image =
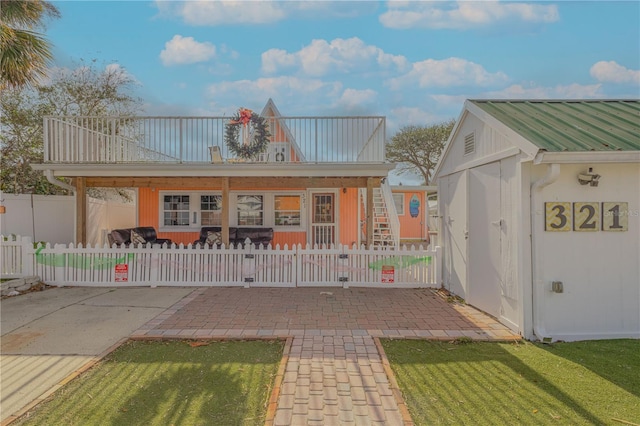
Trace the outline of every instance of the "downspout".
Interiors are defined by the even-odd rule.
[[[541,190],[547,186],[553,184],[559,176],[560,172],[560,165],[556,163],[548,164],[545,175],[531,184],[530,197],[531,229],[532,296],[533,334],[539,341],[543,341],[546,336],[546,331],[542,322],[540,310],[541,301],[540,300],[542,284],[541,278],[542,274],[542,267],[539,259],[541,259],[541,249],[538,243],[536,235],[543,229],[544,225],[543,219],[544,215],[536,215],[535,213],[538,203],[538,196]],[[534,164],[539,164],[541,159],[539,153],[534,160]]]
[[[44,176],[46,177],[47,181],[54,185],[62,188],[75,194],[77,189],[73,186],[59,180],[54,177],[53,172],[52,170],[48,169],[44,171]]]

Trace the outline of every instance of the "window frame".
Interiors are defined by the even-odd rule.
[[[221,191],[182,191],[160,190],[158,196],[159,203],[158,210],[158,224],[159,232],[198,232],[202,226],[217,226],[215,225],[202,225],[201,195],[209,195],[222,196]],[[164,215],[165,211],[164,206],[164,196],[189,196],[189,224],[185,226],[183,225],[164,225]],[[194,212],[196,215],[194,224]],[[225,207],[222,206],[221,211]]]
[[[271,197],[273,202],[273,207],[271,210],[273,216],[272,221],[274,230],[283,231],[281,232],[291,231],[295,231],[297,232],[306,229],[305,224],[306,226],[305,213],[306,197],[304,192],[278,191],[272,193]],[[299,222],[297,225],[276,225],[276,214],[275,201],[277,196],[288,197],[300,197]]]
[[[404,192],[400,193],[394,192],[396,193],[392,193],[392,196],[394,200],[394,204],[396,208],[396,212],[398,216],[404,216],[405,214],[405,207],[406,195]],[[398,209],[398,204],[395,199],[396,195],[401,197],[401,206],[402,208],[400,212]]]

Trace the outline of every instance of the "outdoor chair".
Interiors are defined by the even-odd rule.
[[[167,239],[157,238],[157,234],[155,228],[146,226],[148,227],[139,227],[123,229],[118,229],[112,230],[110,234],[108,234],[109,243],[111,246],[115,244],[119,247],[123,245],[127,247],[133,244],[134,246],[150,244],[154,245],[159,244],[161,245],[165,243],[169,246],[172,245],[172,239]]]

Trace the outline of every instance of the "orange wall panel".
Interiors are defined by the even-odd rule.
[[[274,234],[274,238],[272,244],[274,246],[279,244],[282,249],[286,243],[290,249],[294,245],[300,244],[305,247],[306,243],[306,232],[279,232],[275,231]]]
[[[404,215],[399,215],[400,229],[400,239],[426,239],[427,232],[425,219],[426,215],[426,210],[425,193],[421,191],[402,191],[394,190],[394,193],[404,193]],[[415,194],[419,202],[418,213],[417,217],[412,217],[410,213],[410,201]]]
[[[354,188],[347,188],[345,193],[342,189],[338,192],[339,206],[338,214],[336,218],[339,222],[339,243],[349,245],[357,243],[358,239],[358,190]],[[156,188],[138,188],[138,226],[152,226],[159,230],[159,190],[176,191],[176,188],[168,188],[158,187]],[[301,244],[306,245],[307,232],[281,232],[275,231],[273,244],[287,245]],[[158,232],[158,238],[169,238],[177,244],[190,244],[199,237],[199,232]],[[196,191],[217,190],[221,188],[193,188],[182,188],[178,191]],[[284,190],[288,188],[272,188],[275,190],[280,189]]]
[[[340,234],[339,243],[350,246],[358,243],[358,188],[347,188],[346,191],[340,190],[339,195],[339,214],[336,220],[339,221],[339,232]]]

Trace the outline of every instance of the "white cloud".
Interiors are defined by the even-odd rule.
[[[449,110],[461,109],[465,101],[470,98],[468,95],[455,95],[439,94],[431,95],[431,97],[438,105],[441,108]],[[479,98],[476,95],[475,98]]]
[[[252,0],[212,1],[176,1],[156,0],[155,5],[159,11],[158,15],[163,18],[170,18],[179,17],[188,25],[208,26],[242,24],[269,24],[292,18],[301,19],[340,19],[354,17],[372,13],[376,10],[377,6],[376,2],[318,1],[256,1]]]
[[[280,49],[272,49],[262,53],[262,71],[271,75],[284,69],[298,68],[304,74],[312,76],[322,76],[333,72],[346,73],[356,70],[369,70],[373,68],[402,70],[407,67],[408,63],[405,57],[386,53],[381,49],[375,46],[365,44],[360,38],[355,37],[347,39],[335,39],[330,42],[320,39],[313,40],[310,44],[292,54]]]
[[[231,96],[235,98],[244,99],[260,99],[263,104],[269,98],[282,98],[306,96],[310,95],[319,96],[323,98],[327,96],[337,96],[343,88],[339,82],[325,82],[315,79],[303,79],[295,77],[275,77],[273,78],[262,78],[255,80],[244,80],[216,83],[208,86],[207,91],[210,96],[215,97]]]
[[[198,26],[209,26],[235,24],[261,24],[277,22],[285,18],[287,13],[284,7],[287,2],[255,1],[187,1],[174,3],[169,6],[164,5],[162,0],[155,2],[162,15],[170,15],[167,9],[171,8],[171,13],[182,18],[186,24]]]
[[[416,125],[423,126],[442,122],[450,118],[434,114],[431,112],[421,108],[415,107],[399,107],[391,109],[391,114],[387,119],[388,123],[387,124],[390,129],[396,128],[399,126]]]
[[[167,66],[205,62],[216,56],[216,49],[214,45],[208,42],[198,42],[192,37],[184,37],[180,35],[175,35],[171,40],[165,43],[165,49],[161,51],[160,56],[163,64]]]
[[[620,65],[614,61],[600,61],[593,65],[590,70],[590,75],[600,82],[621,83],[627,83],[640,84],[640,70],[632,70]]]
[[[505,82],[509,79],[503,72],[491,73],[484,69],[481,65],[459,58],[449,58],[442,60],[428,59],[423,61],[414,63],[411,70],[407,73],[399,77],[388,80],[390,87],[395,90],[405,86],[416,85],[421,88],[432,87],[446,87],[472,85],[481,86],[488,86]]]
[[[379,16],[379,20],[385,27],[397,29],[422,28],[463,30],[473,28],[486,27],[500,23],[512,23],[516,21],[528,23],[552,23],[559,20],[558,6],[535,3],[505,3],[492,0],[487,1],[460,1],[453,4],[448,2],[438,2],[394,1],[388,2],[388,11]]]
[[[357,110],[364,109],[372,104],[378,96],[377,92],[371,89],[359,90],[349,88],[344,90],[337,103],[337,107],[346,110]]]
[[[535,86],[526,87],[521,85],[513,85],[499,91],[488,92],[474,98],[501,99],[571,99],[594,98],[601,98],[605,97],[601,91],[601,84],[587,85],[572,84],[568,85],[559,85],[551,87]]]

